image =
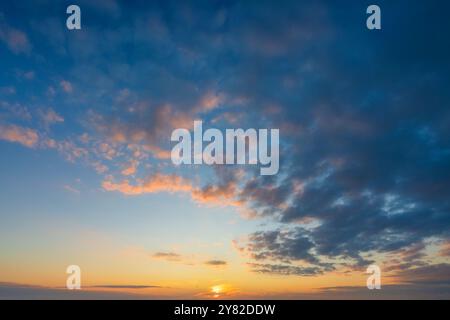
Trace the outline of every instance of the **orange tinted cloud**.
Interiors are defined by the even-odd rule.
[[[139,163],[138,161],[133,159],[134,160],[131,160],[129,164],[123,169],[121,173],[126,176],[132,175],[136,173]]]
[[[170,159],[171,157],[171,151],[169,150],[165,150],[155,145],[144,145],[143,148],[146,151],[148,151],[152,153],[153,157],[154,157],[157,159]]]
[[[210,185],[206,187],[193,190],[191,195],[194,200],[199,203],[216,205],[220,206],[224,205],[231,206],[240,206],[242,203],[235,199],[237,192],[237,186],[234,182],[230,182],[223,185]]]
[[[149,178],[141,184],[135,185],[131,185],[128,180],[123,181],[119,183],[115,183],[108,180],[104,181],[102,185],[105,190],[110,191],[117,191],[127,195],[138,195],[147,193],[168,192],[188,192],[193,189],[192,185],[181,177],[174,175],[170,175],[156,174]]]
[[[214,109],[218,107],[222,101],[223,97],[219,95],[209,92],[202,97],[200,101],[199,106],[201,112],[206,112]]]
[[[38,142],[39,137],[36,131],[31,129],[18,126],[14,125],[0,125],[0,139],[5,140],[11,142],[16,142],[28,147],[35,147]]]
[[[105,180],[102,184],[104,190],[109,191],[115,191],[120,192],[126,195],[139,195],[149,193],[167,192],[172,193],[178,192],[189,193],[192,199],[197,203],[215,205],[240,206],[241,202],[235,200],[237,190],[237,186],[233,183],[229,183],[225,185],[220,185],[208,186],[203,188],[199,188],[195,186],[189,181],[179,176],[172,174],[173,175],[156,174],[144,180],[138,180],[138,184],[132,184],[127,180],[116,183],[110,180]]]

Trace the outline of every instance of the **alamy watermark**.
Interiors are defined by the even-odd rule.
[[[67,7],[66,12],[66,13],[71,15],[66,19],[66,26],[68,30],[80,30],[81,28],[81,10],[79,6],[77,5],[71,5]]]
[[[175,165],[188,164],[205,164],[209,165],[236,164],[260,165],[260,175],[274,175],[278,173],[279,169],[279,129],[246,129],[225,129],[225,139],[221,130],[214,128],[209,128],[203,132],[203,125],[202,121],[194,121],[193,138],[189,129],[179,128],[172,131],[171,142],[178,142],[173,148],[171,154],[172,161]],[[203,148],[203,142],[209,143]]]
[[[380,30],[381,28],[381,10],[379,6],[377,5],[371,5],[367,7],[366,13],[371,15],[366,19],[366,25],[369,30]]]
[[[379,266],[375,265],[371,265],[367,268],[366,273],[371,275],[367,278],[366,284],[368,289],[370,290],[377,289],[381,289],[381,270]]]
[[[67,289],[72,290],[80,290],[81,288],[81,268],[77,265],[69,265],[66,270],[66,273],[69,274],[66,281],[66,285]]]

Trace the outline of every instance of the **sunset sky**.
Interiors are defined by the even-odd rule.
[[[174,298],[178,299],[279,298],[295,299],[362,298],[450,298],[450,77],[449,2],[439,1],[111,1],[18,1],[0,2],[0,298]],[[172,131],[177,128],[192,129],[194,120],[202,120],[204,128],[276,128],[280,130],[280,169],[276,176],[263,176],[253,165],[174,165],[170,159]],[[366,7],[374,2],[382,9],[382,30],[366,29]],[[65,289],[68,265],[81,266],[82,291],[74,292]],[[375,263],[382,271],[382,290],[367,290],[365,269]],[[80,5],[82,30],[66,29],[66,7],[71,4]]]

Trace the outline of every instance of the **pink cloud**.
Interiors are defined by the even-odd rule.
[[[0,139],[5,140],[10,142],[14,142],[19,143],[25,146],[30,148],[35,147],[39,140],[38,133],[34,130],[14,125],[0,125]]]
[[[72,93],[73,92],[73,88],[72,84],[69,81],[63,80],[60,83],[60,85],[64,92],[68,93]]]
[[[13,28],[3,23],[4,24],[0,24],[0,40],[5,43],[8,48],[14,53],[16,54],[29,52],[31,46],[27,36],[24,32]]]

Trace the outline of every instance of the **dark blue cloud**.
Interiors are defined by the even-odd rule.
[[[262,177],[248,183],[241,196],[253,204],[265,216],[270,215],[294,229],[290,237],[281,241],[260,241],[260,232],[250,236],[250,248],[257,257],[266,255],[275,260],[298,258],[304,260],[305,248],[294,246],[307,236],[310,251],[321,257],[355,259],[356,266],[371,263],[361,256],[369,251],[390,252],[419,243],[430,237],[448,239],[450,230],[449,201],[450,196],[449,85],[449,41],[439,35],[449,27],[442,10],[442,2],[421,3],[417,2],[388,3],[382,1],[383,30],[375,34],[364,28],[361,14],[363,4],[339,8],[340,4],[321,3],[324,15],[315,17],[328,32],[326,37],[312,29],[313,35],[305,48],[303,43],[282,41],[290,49],[275,56],[262,51],[256,56],[258,68],[252,69],[253,83],[243,73],[239,93],[250,93],[256,108],[268,103],[279,107],[279,112],[271,118],[273,124],[285,129],[282,133],[290,146],[282,155],[282,171],[287,176],[275,183]],[[291,200],[288,208],[280,209],[280,204],[290,197],[298,180],[304,184],[303,190]],[[319,225],[311,230],[297,226],[299,219],[317,219]],[[290,28],[301,27],[305,20],[291,21]],[[286,17],[301,17],[300,13],[292,9]],[[270,197],[264,191],[270,189]]]

